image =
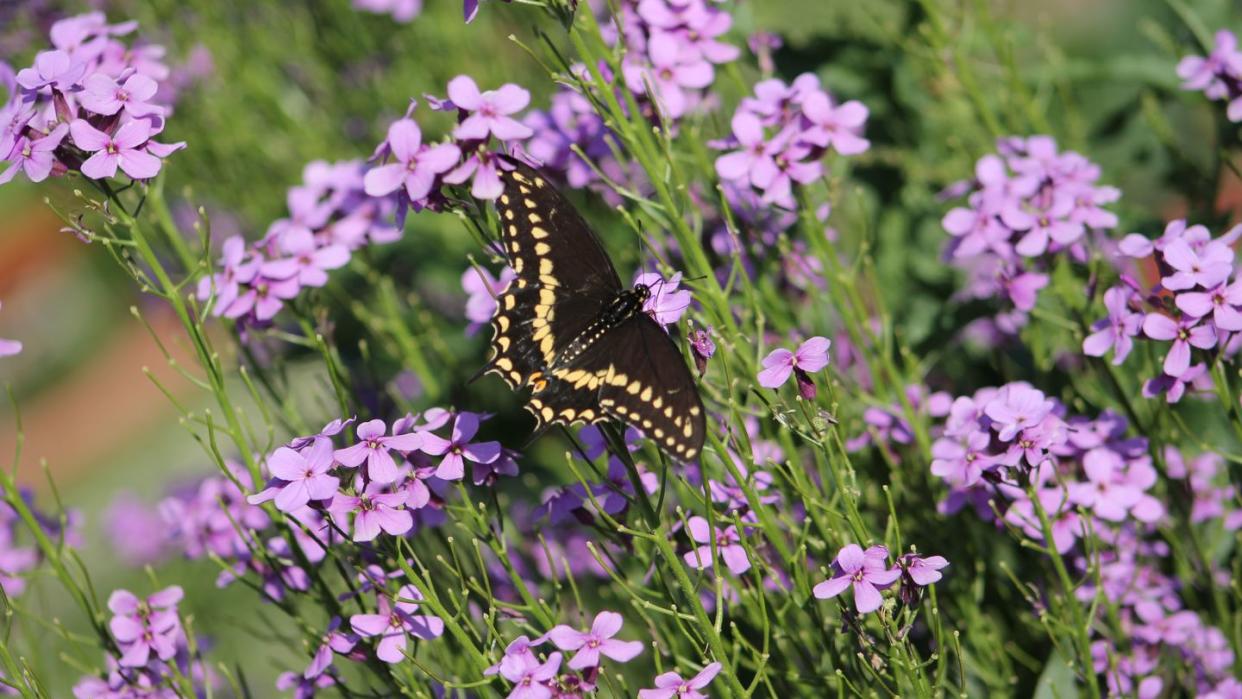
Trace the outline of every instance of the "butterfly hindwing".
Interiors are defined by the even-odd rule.
[[[491,342],[492,357],[485,373],[497,373],[513,389],[521,389],[544,365],[538,350],[538,343],[533,340],[531,322],[526,316],[530,308],[538,302],[539,290],[519,279],[497,297],[497,306],[492,319],[493,336]]]
[[[606,332],[580,359],[563,368],[552,370],[553,377],[576,385],[582,383],[596,391],[599,411],[639,428],[663,450],[681,460],[692,460],[701,451],[705,436],[705,413],[694,379],[679,350],[659,325],[646,314],[639,313]]]

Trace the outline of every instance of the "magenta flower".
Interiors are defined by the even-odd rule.
[[[0,185],[12,180],[20,169],[32,183],[45,180],[51,173],[56,162],[54,152],[60,145],[68,130],[67,125],[61,124],[45,136],[32,141],[28,136],[21,136],[16,142],[8,158],[10,165],[0,175]]]
[[[443,177],[444,182],[451,184],[462,184],[468,180],[472,180],[471,193],[475,198],[494,200],[498,198],[504,190],[498,174],[502,166],[499,157],[481,147],[469,155],[464,162]]]
[[[715,354],[716,346],[712,337],[712,327],[694,329],[690,334],[689,341],[700,377],[704,374],[708,361]]]
[[[638,699],[707,699],[708,695],[700,691],[708,685],[722,669],[722,664],[718,662],[713,662],[704,667],[700,672],[688,679],[684,679],[677,673],[672,671],[664,673],[654,679],[655,688],[639,690]]]
[[[450,143],[431,145],[421,143],[421,131],[414,119],[404,118],[394,122],[389,126],[386,143],[393,155],[395,162],[377,166],[366,173],[364,183],[366,194],[375,197],[385,196],[403,187],[410,202],[423,202],[434,188],[437,177],[453,169],[461,157],[460,147]]]
[[[539,663],[534,652],[533,647],[543,642],[544,638],[538,638],[533,641],[523,634],[508,644],[500,661],[484,670],[484,676],[492,676],[498,674],[502,674],[504,669],[508,668],[511,674],[515,672],[519,675],[527,669],[537,667]]]
[[[648,82],[654,87],[653,98],[659,102],[668,117],[675,119],[684,115],[693,104],[685,89],[696,90],[709,86],[714,81],[714,70],[711,64],[695,52],[684,50],[680,39],[671,34],[660,32],[652,35],[648,41],[647,50],[650,67],[628,63],[623,66],[627,82],[635,92],[645,92]]]
[[[1210,289],[1224,282],[1232,272],[1234,255],[1233,250],[1226,245],[1209,243],[1198,252],[1182,237],[1167,244],[1162,252],[1164,260],[1176,273],[1161,279],[1164,287],[1171,291],[1187,290],[1197,286]]]
[[[68,91],[82,79],[88,67],[86,63],[75,61],[66,51],[53,50],[38,52],[33,66],[19,71],[16,75],[16,83],[27,90],[37,91],[45,87],[51,87],[62,92]]]
[[[1152,339],[1174,342],[1163,360],[1163,372],[1171,377],[1179,377],[1189,368],[1191,359],[1191,348],[1209,349],[1215,346],[1217,339],[1216,334],[1211,325],[1199,325],[1200,319],[1184,318],[1176,321],[1169,317],[1158,313],[1148,313],[1143,322],[1143,332]]]
[[[412,585],[405,585],[399,591],[395,603],[382,593],[378,600],[378,614],[357,614],[350,617],[350,625],[356,633],[367,638],[380,637],[375,652],[379,659],[390,664],[404,661],[409,635],[428,641],[443,635],[444,623],[439,617],[415,614],[424,596]]]
[[[367,475],[370,481],[383,484],[391,483],[397,480],[399,473],[397,466],[389,451],[394,450],[406,453],[417,450],[423,445],[424,435],[418,432],[385,436],[386,426],[383,420],[375,419],[359,424],[356,432],[360,442],[352,446],[337,450],[334,455],[337,461],[347,467],[358,467],[363,461],[367,461]]]
[[[773,350],[762,361],[763,368],[758,375],[759,384],[766,388],[777,388],[784,384],[796,369],[807,373],[822,370],[829,362],[829,349],[831,341],[821,336],[816,336],[804,341],[794,353],[784,348]]]
[[[712,567],[713,563],[712,548],[711,544],[714,537],[717,551],[731,573],[736,576],[743,574],[752,567],[747,552],[740,542],[740,537],[737,527],[732,525],[723,529],[711,527],[706,519],[700,516],[694,516],[687,521],[687,529],[692,540],[701,544],[695,549],[684,554],[683,558],[688,565],[700,570]]]
[[[307,678],[295,672],[289,671],[280,674],[277,678],[275,684],[276,689],[285,692],[292,691],[292,699],[313,699],[319,691],[337,685],[337,680],[333,675],[322,674],[312,678]]]
[[[1053,403],[1047,399],[1043,393],[1023,382],[1014,382],[1001,388],[993,399],[986,404],[984,412],[993,422],[993,428],[997,430],[999,439],[1003,441],[1011,441],[1020,430],[1038,425],[1053,410]]]
[[[121,125],[113,137],[95,128],[83,119],[77,119],[70,124],[70,130],[74,143],[83,150],[93,154],[81,166],[82,173],[92,179],[105,179],[115,176],[118,167],[133,179],[149,179],[158,174],[161,166],[160,159],[145,149],[151,135],[150,125],[144,120],[133,120]]]
[[[943,556],[922,557],[915,554],[905,554],[898,559],[898,566],[914,585],[925,587],[939,581],[942,577],[940,570],[948,566],[949,562]]]
[[[298,510],[313,500],[319,501],[332,499],[336,495],[340,482],[338,478],[327,474],[334,464],[332,442],[327,439],[318,440],[307,450],[301,453],[287,447],[277,448],[267,460],[267,467],[276,481],[264,491],[246,498],[250,504],[256,505],[274,498],[277,509],[287,513]]]
[[[333,663],[334,653],[343,655],[352,652],[359,639],[355,634],[340,630],[341,618],[333,616],[310,663],[303,673],[305,679],[311,680],[327,672]]]
[[[1242,315],[1235,306],[1242,305],[1242,281],[1236,281],[1228,285],[1222,283],[1203,292],[1186,291],[1176,296],[1175,302],[1178,308],[1191,317],[1201,318],[1211,314],[1213,322],[1218,329],[1233,332],[1242,330]]]
[[[327,509],[332,515],[334,520],[344,521],[349,514],[353,514],[353,542],[373,541],[382,531],[394,536],[400,536],[413,528],[413,519],[411,513],[404,507],[411,496],[408,491],[381,492],[379,482],[372,482],[361,495],[337,493]]]
[[[125,590],[117,590],[109,597],[108,606],[114,615],[109,623],[109,627],[123,654],[119,662],[122,667],[141,667],[147,664],[152,654],[162,660],[170,660],[176,653],[177,645],[182,636],[177,605],[184,595],[180,586],[173,586],[153,594],[144,600]]]
[[[772,157],[779,151],[779,144],[767,140],[761,122],[755,115],[745,111],[737,111],[732,118],[732,129],[734,138],[742,149],[720,156],[715,162],[716,173],[724,180],[753,183],[754,174],[759,163],[766,163],[771,168],[776,167]]]
[[[693,296],[689,290],[679,289],[682,274],[678,272],[666,280],[659,273],[642,273],[635,275],[633,286],[646,285],[652,294],[643,305],[643,310],[662,326],[676,323],[688,309]]]
[[[1142,389],[1142,395],[1146,398],[1154,398],[1164,393],[1167,403],[1172,404],[1179,402],[1184,395],[1188,387],[1198,391],[1210,391],[1214,386],[1205,363],[1200,362],[1191,366],[1179,376],[1175,377],[1165,374],[1145,382]]]
[[[309,287],[320,287],[326,284],[328,280],[327,270],[337,269],[348,263],[351,255],[349,249],[343,245],[334,243],[320,244],[308,230],[300,229],[290,229],[279,237],[279,248],[287,257],[266,262],[261,265],[260,271],[263,276],[274,279],[286,280],[295,279],[300,286]]]
[[[1143,321],[1143,314],[1130,310],[1129,301],[1132,294],[1126,287],[1116,286],[1107,290],[1104,295],[1104,302],[1108,312],[1108,317],[1096,322],[1093,326],[1094,332],[1084,339],[1082,347],[1085,355],[1098,357],[1103,356],[1111,349],[1114,354],[1112,364],[1119,366],[1133,349],[1133,337],[1139,334]]]
[[[816,91],[807,96],[802,105],[802,112],[814,126],[801,135],[804,141],[823,147],[830,147],[843,155],[854,155],[862,153],[869,149],[870,145],[869,141],[859,135],[868,117],[868,109],[859,101],[849,101],[834,107],[827,93]]]
[[[113,78],[103,73],[94,73],[83,82],[84,89],[79,96],[79,101],[85,109],[100,115],[114,115],[123,110],[132,117],[138,117],[163,114],[164,108],[149,102],[156,94],[158,87],[156,81],[145,75],[138,73],[129,76],[123,85],[118,85]]]
[[[501,272],[498,278],[492,276],[489,271],[481,267],[470,267],[463,272],[461,280],[462,288],[468,295],[465,311],[466,318],[470,321],[472,332],[490,322],[491,318],[495,311],[497,297],[507,289],[512,280],[516,278],[516,273],[510,268],[506,266]]]
[[[972,486],[979,482],[983,472],[995,465],[995,459],[986,452],[991,440],[988,433],[975,430],[965,435],[964,439],[940,438],[933,443],[931,470],[932,474],[944,479],[956,487],[963,488]]]
[[[850,544],[840,549],[833,565],[836,575],[814,586],[813,593],[816,598],[825,599],[835,597],[852,585],[856,610],[862,615],[879,609],[883,601],[879,590],[888,587],[901,576],[900,569],[887,567],[888,549],[880,544],[864,550],[856,544]]]
[[[444,455],[434,475],[444,480],[459,480],[464,477],[464,462],[468,461],[478,464],[490,464],[500,457],[501,450],[500,443],[495,441],[472,443],[470,441],[478,431],[479,419],[477,413],[463,412],[457,416],[453,426],[451,440],[447,440],[429,432],[423,435],[422,452],[435,456]]]
[[[499,673],[515,685],[509,695],[507,699],[550,699],[554,698],[553,684],[559,672],[563,654],[554,651],[544,663],[502,665]]]
[[[502,141],[527,139],[534,134],[532,130],[509,116],[526,108],[530,100],[530,93],[516,84],[508,83],[495,90],[480,92],[473,79],[465,75],[460,75],[448,83],[448,97],[457,108],[470,114],[454,129],[454,137],[460,140],[486,140],[490,134]]]
[[[578,651],[568,664],[569,668],[577,670],[596,667],[600,664],[602,656],[624,663],[632,659],[642,652],[643,644],[638,641],[626,642],[612,639],[623,626],[623,617],[616,612],[604,611],[597,614],[589,631],[581,632],[566,625],[558,625],[546,634],[546,638],[554,643],[562,651]]]

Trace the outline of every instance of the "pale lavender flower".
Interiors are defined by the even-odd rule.
[[[712,548],[713,539],[715,540],[716,550],[731,574],[738,576],[750,569],[751,565],[747,552],[740,542],[740,537],[737,526],[731,525],[722,529],[711,527],[707,520],[700,516],[694,516],[687,521],[687,530],[692,540],[702,545],[682,556],[687,564],[699,570],[712,567],[713,563]]]
[[[352,652],[359,639],[355,634],[340,630],[342,622],[340,618],[333,616],[310,663],[303,673],[305,679],[311,680],[322,675],[330,669],[335,654],[343,655]]]
[[[701,691],[716,677],[723,667],[720,662],[713,662],[704,667],[700,672],[688,679],[684,679],[677,673],[672,671],[664,673],[656,677],[654,681],[655,688],[639,690],[638,699],[707,699],[708,695]]]
[[[413,529],[413,519],[411,514],[405,507],[410,495],[406,491],[384,492],[380,490],[380,484],[376,482],[368,486],[365,491],[358,495],[350,495],[343,493],[337,493],[327,508],[333,519],[339,521],[343,530],[347,516],[353,514],[353,542],[373,541],[382,531],[394,536],[399,536]]]
[[[1215,346],[1217,341],[1216,333],[1211,325],[1200,325],[1200,319],[1186,318],[1176,320],[1159,313],[1148,313],[1143,322],[1143,332],[1152,339],[1173,342],[1163,361],[1163,369],[1166,375],[1179,378],[1189,367],[1191,362],[1191,348],[1209,349]]]
[[[689,290],[679,289],[682,273],[678,272],[666,280],[659,273],[640,273],[635,276],[633,286],[645,286],[650,290],[651,294],[643,306],[643,311],[649,315],[663,327],[677,322],[690,306],[692,296]]]
[[[840,549],[833,563],[834,576],[814,586],[813,593],[816,598],[825,599],[835,597],[852,586],[855,606],[859,614],[871,613],[882,605],[882,596],[879,590],[892,585],[901,576],[901,570],[887,565],[888,551],[883,545],[872,546],[865,550],[856,544],[850,544]]]
[[[78,97],[80,103],[87,110],[100,115],[114,115],[123,110],[131,117],[140,117],[163,114],[164,108],[149,101],[156,95],[158,88],[156,81],[145,75],[138,73],[129,76],[121,86],[112,77],[103,73],[95,73],[86,78],[83,84],[83,90]]]
[[[74,60],[69,53],[59,50],[51,50],[38,53],[32,67],[20,70],[16,75],[16,82],[26,90],[37,91],[49,86],[64,93],[81,82],[88,67],[86,63]]]
[[[366,194],[375,197],[384,196],[402,188],[411,203],[421,204],[433,190],[438,178],[455,167],[461,158],[461,150],[457,145],[446,143],[431,145],[422,143],[420,126],[412,119],[406,118],[396,121],[390,125],[385,143],[393,155],[395,162],[377,166],[366,173],[364,183]]]
[[[300,453],[287,447],[279,447],[266,460],[267,468],[274,478],[273,483],[263,491],[247,498],[248,503],[255,505],[274,499],[278,510],[288,513],[304,507],[308,502],[330,500],[336,495],[340,482],[338,478],[327,474],[334,464],[332,442],[327,438],[315,441],[312,446]]]
[[[469,114],[454,130],[454,137],[460,140],[485,140],[491,135],[502,141],[519,140],[531,137],[533,131],[510,116],[526,108],[530,100],[530,93],[516,84],[508,83],[495,90],[481,92],[473,79],[465,75],[459,75],[448,84],[448,97],[457,108]]]
[[[451,439],[445,439],[429,432],[423,433],[422,451],[430,455],[443,457],[435,472],[436,476],[444,480],[459,480],[464,477],[464,464],[466,460],[479,464],[490,464],[500,457],[501,450],[500,443],[495,441],[483,442],[471,442],[479,428],[479,417],[476,413],[464,412],[457,416],[452,429]]]
[[[1125,286],[1115,286],[1104,292],[1104,302],[1108,312],[1108,317],[1097,321],[1093,326],[1094,332],[1085,338],[1081,347],[1085,355],[1098,357],[1103,356],[1111,349],[1114,354],[1112,362],[1115,366],[1122,364],[1133,348],[1133,337],[1137,336],[1142,328],[1143,314],[1130,310],[1129,305],[1133,293]]]
[[[1175,300],[1176,306],[1190,317],[1202,318],[1211,314],[1212,320],[1218,330],[1234,332],[1242,330],[1242,315],[1236,307],[1242,305],[1242,281],[1236,281],[1228,285],[1221,283],[1202,292],[1188,291],[1178,294]]]
[[[0,171],[0,185],[12,180],[20,169],[31,182],[42,182],[52,173],[55,166],[59,164],[54,154],[69,130],[66,125],[60,124],[45,136],[33,140],[24,135],[18,139],[8,157],[10,164],[4,171]],[[62,164],[60,171],[65,170]]]
[[[367,461],[367,476],[372,482],[384,484],[396,481],[399,475],[398,468],[389,451],[394,450],[406,453],[420,449],[423,444],[424,434],[416,432],[386,436],[386,426],[383,420],[375,419],[362,423],[357,428],[358,444],[335,451],[335,458],[342,465],[348,467],[358,467],[363,461]]]
[[[807,373],[819,371],[829,364],[828,352],[831,341],[821,336],[815,336],[805,341],[793,352],[783,348],[774,350],[762,360],[763,369],[758,374],[759,384],[766,388],[777,388],[784,384],[796,369]]]
[[[146,150],[146,145],[150,139],[151,130],[147,120],[132,120],[120,126],[115,135],[109,135],[97,129],[84,120],[78,119],[70,124],[70,131],[75,145],[92,155],[82,163],[82,174],[93,179],[105,179],[115,176],[118,167],[133,179],[149,179],[158,174],[161,166],[160,159]]]
[[[802,103],[802,112],[813,125],[800,137],[807,142],[823,147],[830,147],[843,155],[854,155],[862,153],[869,149],[870,145],[869,141],[860,135],[869,113],[866,107],[858,101],[851,101],[835,106],[827,94],[817,91],[807,96]]]
[[[546,634],[546,638],[552,642],[560,649],[566,651],[578,651],[568,664],[571,669],[579,670],[599,666],[603,656],[622,663],[627,662],[642,652],[643,644],[638,641],[626,642],[612,639],[623,626],[623,617],[616,612],[604,611],[597,614],[589,631],[582,632],[565,625],[558,625]]]
[[[1163,251],[1163,260],[1176,272],[1161,279],[1164,287],[1171,291],[1187,290],[1197,286],[1212,288],[1225,281],[1233,271],[1234,251],[1226,245],[1209,243],[1199,250],[1195,250],[1185,239],[1178,238],[1166,245]]]
[[[356,614],[350,617],[350,625],[356,633],[365,638],[379,638],[376,648],[376,655],[382,662],[397,663],[404,660],[410,636],[425,640],[433,640],[444,633],[444,621],[436,616],[415,614],[424,595],[412,585],[405,585],[399,590],[395,601],[391,601],[386,594],[380,594],[378,600],[378,614]]]
[[[265,262],[260,266],[260,273],[268,278],[283,280],[296,280],[297,284],[304,287],[320,287],[326,284],[328,280],[327,270],[338,269],[348,263],[351,255],[348,249],[344,245],[332,243],[324,245],[315,240],[314,236],[307,230],[296,229],[287,231],[279,238],[279,251],[287,256]]]
[[[552,699],[554,695],[553,687],[562,661],[562,654],[554,651],[543,664],[522,664],[502,665],[499,672],[515,686],[508,696],[508,699]]]
[[[353,8],[376,14],[389,14],[395,22],[408,23],[418,16],[423,8],[423,0],[352,0]]]
[[[168,660],[172,658],[182,637],[181,625],[177,612],[177,605],[183,597],[183,590],[178,586],[173,586],[153,594],[144,600],[125,590],[114,591],[108,601],[108,608],[114,614],[109,623],[109,628],[123,653],[119,662],[122,667],[140,667],[146,665],[152,654],[162,660]]]
[[[997,430],[999,439],[1009,442],[1021,430],[1038,425],[1053,410],[1053,403],[1047,399],[1043,393],[1023,382],[1015,382],[1002,387],[993,399],[986,404],[983,411],[994,422],[993,428]]]

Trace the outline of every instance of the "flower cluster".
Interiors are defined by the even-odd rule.
[[[907,419],[904,406],[898,401],[884,407],[870,406],[863,411],[864,431],[846,442],[846,449],[851,452],[857,452],[869,445],[874,445],[883,450],[888,460],[894,463],[901,463],[901,456],[893,449],[898,446],[911,444],[915,438],[914,429]],[[915,384],[906,387],[905,394],[909,405],[916,414],[923,414],[933,418],[943,418],[948,414],[952,401],[952,396],[945,392],[931,392],[924,386]]]
[[[759,203],[794,210],[793,186],[809,184],[823,177],[822,157],[828,148],[847,156],[865,152],[871,144],[861,135],[868,115],[868,109],[857,100],[837,104],[823,88],[814,74],[805,73],[788,85],[775,78],[756,83],[754,95],[743,100],[731,119],[732,133],[727,140],[712,143],[718,148],[732,151],[716,159],[716,170],[721,179],[743,189],[751,188],[761,195]]]
[[[533,135],[533,130],[513,117],[530,103],[530,92],[515,84],[508,83],[494,90],[481,91],[473,79],[461,74],[448,83],[448,100],[433,100],[434,109],[445,111],[457,111],[458,123],[453,132],[454,146],[463,160],[444,175],[442,182],[459,185],[471,181],[471,194],[480,199],[497,199],[503,188],[499,177],[500,161],[498,152],[489,147],[493,137],[501,144],[525,141]]]
[[[1174,583],[1160,572],[1160,560],[1168,555],[1167,546],[1149,538],[1166,514],[1164,504],[1151,493],[1158,479],[1145,437],[1127,437],[1127,420],[1108,411],[1093,420],[1068,414],[1064,406],[1026,383],[1013,383],[957,398],[933,447],[932,473],[944,479],[952,489],[940,509],[949,514],[970,503],[982,518],[1000,514],[1000,523],[1034,541],[1043,542],[1085,572],[1093,560],[1079,541],[1093,536],[1101,562],[1099,576],[1107,598],[1120,606],[1121,630],[1130,638],[1130,655],[1116,658],[1120,643],[1102,640],[1097,643],[1097,668],[1115,692],[1128,693],[1145,683],[1149,688],[1160,684],[1159,658],[1165,653],[1202,670],[1199,681],[1209,687],[1225,679],[1233,657],[1219,631],[1201,624],[1194,612],[1184,611]],[[1176,451],[1165,451],[1169,476],[1187,479],[1200,507],[1197,522],[1218,518],[1231,528],[1242,526],[1242,514],[1225,504],[1232,489],[1216,485],[1219,461],[1213,456],[1201,457],[1188,467]],[[1090,605],[1099,590],[1089,585],[1078,591],[1084,604]]]
[[[880,591],[888,588],[898,581],[902,581],[900,597],[906,604],[914,604],[921,596],[920,589],[939,581],[942,576],[941,570],[950,564],[941,556],[923,557],[913,554],[902,555],[894,567],[888,564],[889,550],[883,545],[871,546],[864,550],[858,544],[849,544],[840,549],[832,565],[833,576],[813,587],[813,595],[820,599],[830,599],[851,588],[855,607],[859,614],[866,614],[878,610],[884,602]]]
[[[655,104],[664,118],[674,121],[706,105],[705,92],[715,80],[715,66],[735,60],[741,54],[737,47],[719,40],[732,26],[732,16],[707,0],[626,0],[618,10],[617,23],[620,35],[608,37],[624,43],[626,50],[621,68],[626,87],[635,94]]]
[[[1236,34],[1227,30],[1221,30],[1216,33],[1214,46],[1207,56],[1186,56],[1177,65],[1177,75],[1183,80],[1182,89],[1201,91],[1211,100],[1222,100],[1227,102],[1227,118],[1233,122],[1242,122],[1242,51],[1238,50]]]
[[[111,699],[115,697],[173,697],[179,694],[172,688],[178,684],[178,678],[188,678],[197,691],[217,683],[216,678],[202,661],[191,654],[178,609],[184,593],[179,586],[171,586],[142,599],[127,590],[115,590],[109,598],[107,605],[112,614],[107,627],[122,656],[106,656],[107,670],[104,676],[86,675],[73,688],[75,699]]]
[[[251,324],[269,323],[289,300],[296,298],[303,289],[321,287],[327,283],[329,271],[347,265],[354,251],[366,245],[390,243],[400,238],[401,230],[392,220],[398,205],[394,197],[370,196],[364,190],[364,165],[356,160],[330,163],[315,161],[304,167],[302,184],[290,189],[287,195],[288,216],[272,222],[262,240],[248,246],[240,236],[232,236],[223,243],[218,272],[200,279],[196,294],[201,301],[212,300],[212,314]]]
[[[1079,263],[1087,259],[1086,238],[1090,231],[1105,231],[1117,226],[1117,216],[1103,207],[1117,200],[1121,194],[1116,188],[1098,185],[1099,167],[1074,151],[1060,151],[1055,140],[1048,136],[1000,139],[997,153],[984,156],[976,163],[974,180],[950,187],[952,193],[968,193],[967,206],[950,209],[941,222],[952,239],[945,250],[950,262],[967,270],[969,280],[963,296],[982,299],[1007,298],[1013,309],[989,322],[992,330],[1002,336],[1012,335],[1026,323],[1027,315],[1035,306],[1039,291],[1048,284],[1047,267],[1052,256],[1064,255]]]
[[[1242,329],[1242,281],[1235,278],[1233,245],[1242,235],[1241,225],[1216,238],[1202,225],[1188,226],[1183,219],[1169,222],[1162,236],[1153,241],[1136,232],[1128,235],[1117,245],[1121,257],[1134,260],[1133,269],[1123,265],[1122,283],[1106,290],[1103,296],[1108,315],[1094,324],[1092,333],[1083,341],[1082,351],[1089,356],[1102,356],[1112,351],[1114,364],[1122,364],[1133,349],[1135,338],[1144,338],[1164,346],[1161,374],[1146,381],[1142,393],[1149,398],[1163,394],[1169,403],[1179,402],[1188,387],[1203,390],[1211,389],[1207,363],[1194,361],[1197,349],[1206,360],[1221,352],[1231,356],[1238,350],[1233,340]],[[1154,267],[1161,276],[1149,289],[1140,285],[1142,271]]]
[[[643,644],[638,641],[621,641],[614,638],[621,630],[624,620],[621,614],[610,611],[602,611],[596,615],[590,628],[585,632],[566,625],[557,625],[542,636],[532,640],[524,635],[509,643],[500,661],[485,671],[486,676],[500,675],[513,684],[509,699],[550,699],[555,696],[581,696],[580,692],[594,691],[604,658],[621,663],[630,661],[642,652]],[[560,652],[552,652],[541,662],[534,649],[550,641]],[[568,672],[561,672],[562,652],[574,653],[565,665]]]
[[[164,144],[153,139],[164,130],[166,116],[171,110],[167,90],[161,91],[161,82],[168,78],[171,70],[163,62],[164,48],[157,45],[130,46],[118,38],[135,31],[137,22],[109,24],[100,11],[59,20],[49,30],[51,48],[38,53],[32,65],[13,73],[4,66],[0,76],[13,76],[13,81],[4,85],[9,98],[0,110],[0,157],[9,164],[0,173],[0,185],[11,180],[21,171],[33,183],[74,169],[90,179],[109,179],[119,170],[135,181],[156,177],[164,159],[186,144]]]

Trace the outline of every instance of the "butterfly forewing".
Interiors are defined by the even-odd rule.
[[[500,219],[502,239],[506,254],[519,278],[526,278],[533,284],[561,287],[559,293],[605,292],[605,296],[621,291],[621,283],[601,243],[581,216],[540,173],[517,159],[505,159],[514,169],[500,171],[503,191],[496,204]]]

